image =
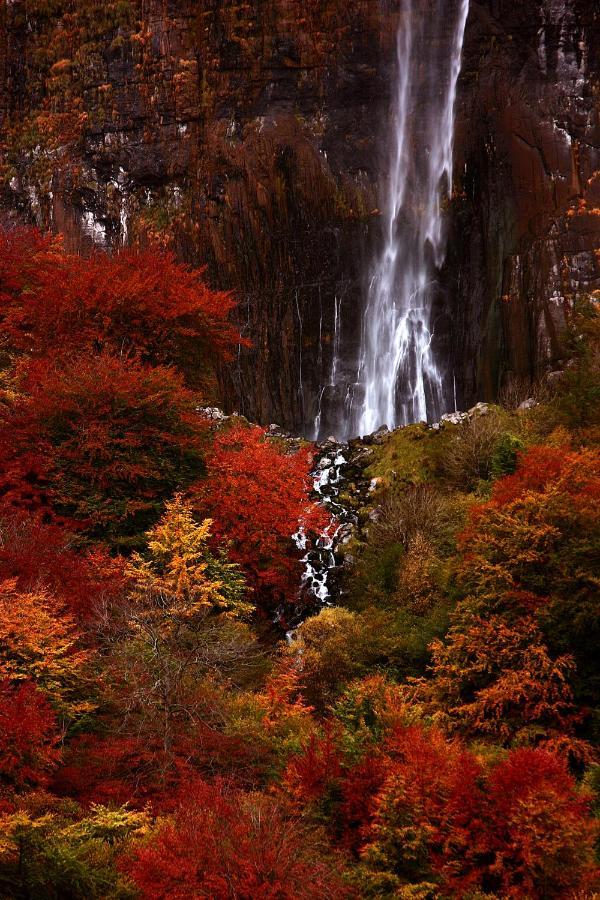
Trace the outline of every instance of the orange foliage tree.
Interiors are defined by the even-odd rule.
[[[463,584],[475,595],[490,595],[501,590],[520,590],[529,592],[538,603],[546,606],[548,598],[566,596],[584,602],[596,589],[593,574],[599,551],[600,499],[600,451],[593,449],[574,451],[567,448],[541,447],[531,447],[520,459],[517,471],[495,483],[491,500],[473,510],[471,523],[462,537],[464,560],[461,574]]]
[[[30,592],[17,592],[14,581],[0,584],[0,678],[11,683],[32,682],[44,694],[64,722],[72,722],[93,708],[88,697],[90,687],[86,675],[86,668],[90,658],[90,651],[81,648],[81,638],[71,617],[64,613],[54,597],[42,591]]]
[[[596,649],[600,608],[594,571],[600,552],[598,541],[600,518],[600,454],[594,450],[571,451],[567,448],[534,447],[522,456],[517,472],[496,482],[491,499],[473,510],[470,524],[461,539],[462,557],[458,579],[465,596],[456,609],[447,640],[433,643],[433,680],[424,690],[434,697],[436,707],[470,733],[486,734],[503,743],[550,741],[583,756],[587,748],[569,737],[575,721],[573,700],[598,702],[600,682]]]
[[[424,684],[424,690],[451,724],[468,734],[486,735],[503,744],[554,740],[572,731],[574,717],[573,694],[569,682],[574,667],[573,660],[566,656],[553,659],[550,655],[539,627],[531,617],[516,617],[510,621],[495,615],[488,618],[464,616],[451,630],[446,641],[437,641],[432,644],[433,680]]]

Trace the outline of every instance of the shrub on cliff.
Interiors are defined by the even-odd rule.
[[[450,483],[456,488],[470,491],[477,489],[480,483],[513,472],[516,466],[517,452],[523,445],[517,436],[510,433],[509,428],[513,426],[506,414],[498,409],[494,408],[484,415],[476,415],[459,426],[449,443],[442,464],[443,471]]]
[[[600,301],[597,297],[594,301],[583,300],[576,304],[566,335],[567,352],[570,362],[558,383],[553,405],[553,410],[559,423],[577,432],[588,432],[590,439],[598,441],[600,425]]]

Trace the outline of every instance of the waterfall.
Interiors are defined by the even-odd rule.
[[[444,376],[432,348],[433,329],[431,315],[438,274],[446,258],[446,235],[444,207],[452,189],[455,98],[470,0],[431,0],[426,4],[416,0],[405,0],[397,38],[397,76],[392,123],[393,128],[384,218],[383,245],[371,274],[363,319],[361,346],[357,380],[363,392],[350,427],[366,435],[385,423],[391,428],[422,420],[436,420],[446,409]]]

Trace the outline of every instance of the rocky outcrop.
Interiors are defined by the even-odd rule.
[[[329,384],[333,343],[341,346],[340,364],[353,377],[365,272],[377,238],[385,153],[382,139],[392,86],[396,31],[403,4],[398,0],[300,2],[296,0],[105,0],[15,0],[1,6],[0,111],[4,219],[22,218],[64,231],[68,245],[84,251],[94,244],[111,248],[132,240],[161,240],[189,262],[206,265],[212,283],[236,291],[240,326],[254,344],[220,375],[221,401],[257,421],[282,421],[289,428],[310,433],[320,407],[323,425],[343,400]],[[597,287],[600,225],[600,139],[598,117],[600,18],[595,0],[541,0],[525,4],[498,0],[472,0],[459,93],[455,193],[451,206],[452,231],[435,336],[456,385],[459,406],[494,396],[503,377],[530,377],[561,356],[560,334],[566,310],[577,292]]]

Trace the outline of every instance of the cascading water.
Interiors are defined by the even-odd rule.
[[[325,531],[309,540],[302,525],[292,537],[297,549],[307,551],[302,560],[304,570],[301,581],[301,594],[305,593],[322,604],[327,604],[330,599],[329,575],[336,566],[334,549],[337,538],[349,519],[348,511],[337,500],[342,471],[347,461],[339,445],[321,453],[316,467],[312,473],[314,498],[332,515],[332,519]]]
[[[422,420],[437,420],[446,409],[444,377],[433,353],[431,313],[438,273],[446,259],[445,202],[452,189],[454,110],[469,0],[405,0],[397,41],[398,72],[394,105],[393,136],[384,224],[384,245],[372,272],[363,321],[362,343],[357,380],[364,397],[347,428],[366,435],[384,424],[391,428]]]

